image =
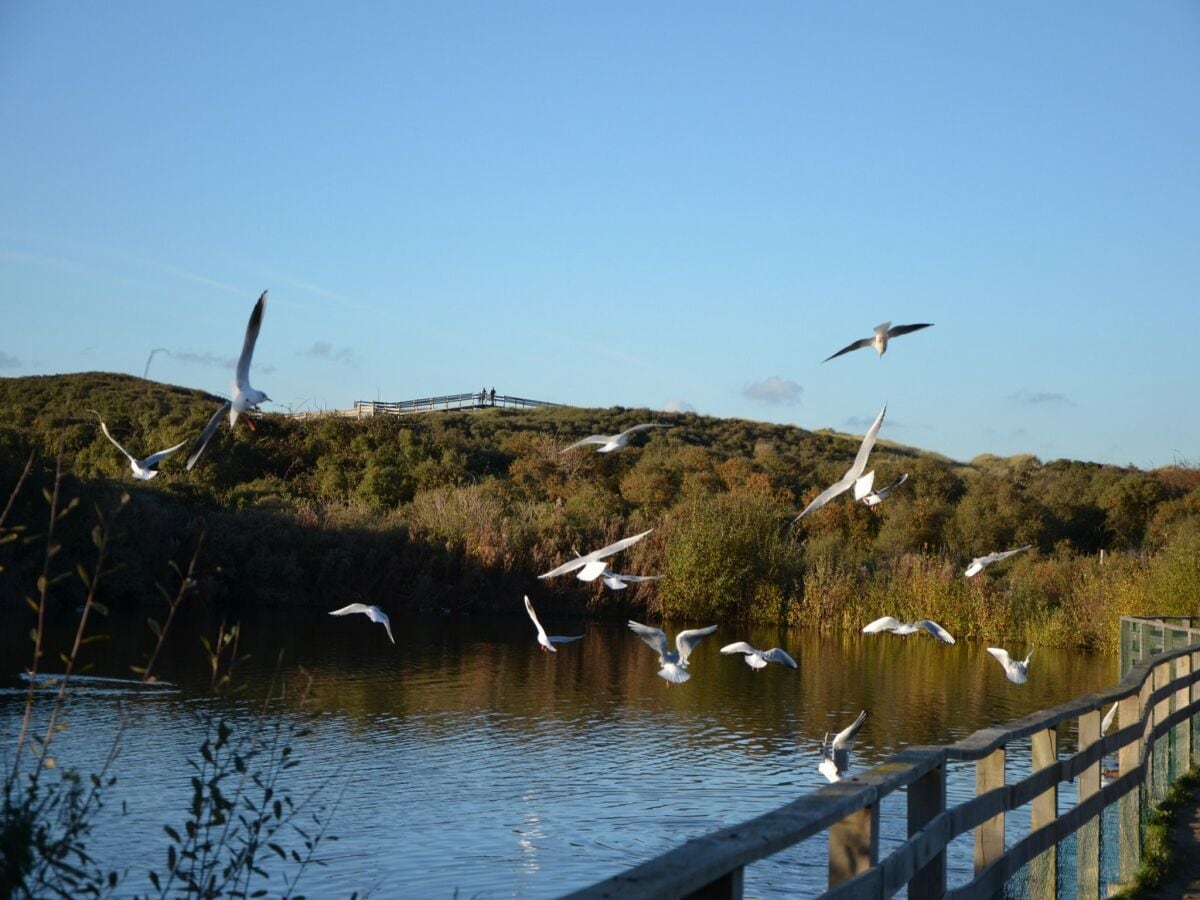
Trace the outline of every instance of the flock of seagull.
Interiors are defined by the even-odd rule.
[[[188,453],[186,469],[191,471],[218,430],[222,419],[227,413],[231,429],[243,413],[254,411],[271,398],[249,384],[250,368],[268,297],[264,290],[252,310],[235,370],[232,396],[217,408]],[[793,525],[852,488],[854,500],[874,509],[908,480],[907,472],[882,490],[874,487],[874,471],[865,471],[888,408],[885,403],[865,435],[851,466],[840,479],[818,494],[793,521]],[[688,668],[689,658],[700,641],[717,631],[718,625],[680,631],[672,649],[665,631],[630,620],[627,626],[658,655],[659,675],[669,684],[684,684],[692,678]],[[610,590],[626,589],[627,584],[658,580],[662,575],[636,575],[616,573],[609,566],[609,559],[649,535],[651,529],[573,558],[537,577],[545,579],[575,572],[578,579],[590,582],[600,578]],[[848,772],[852,746],[868,715],[863,709],[851,725],[822,742],[819,770],[830,782],[841,780]],[[888,615],[864,626],[863,633],[874,634],[886,631],[902,636],[924,631],[945,645],[956,641],[940,624],[927,619],[906,623]],[[139,460],[113,437],[99,412],[92,409],[105,436],[128,459],[135,479],[149,481],[159,473],[156,467],[186,444],[187,440]],[[869,346],[882,358],[891,339],[932,326],[926,323],[893,326],[889,321],[876,327],[873,336],[853,342],[827,358],[824,362]],[[739,655],[755,671],[773,662],[796,670],[797,663],[783,648],[760,650],[741,640],[722,647],[721,654]],[[564,448],[561,453],[592,445],[598,453],[613,453],[628,445],[631,436],[643,430],[672,427],[664,423],[640,423],[614,435],[591,435]],[[1001,648],[987,648],[987,652],[998,660],[1010,682],[1022,685],[1027,679],[1033,649],[1019,662]],[[547,635],[528,596],[524,597],[524,606],[535,628],[537,642],[543,652],[557,652],[557,645],[575,642],[585,637]],[[362,614],[384,627],[390,640],[395,643],[388,615],[375,605],[352,603],[328,614],[335,616]],[[963,574],[973,578],[986,567],[1029,549],[1030,545],[974,557]],[[1103,721],[1102,730],[1108,729],[1116,710],[1115,704]],[[245,421],[253,429],[249,416]]]

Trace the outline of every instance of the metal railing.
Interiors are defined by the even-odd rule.
[[[1026,872],[1029,896],[1057,895],[1060,845],[1075,833],[1075,884],[1078,897],[1101,897],[1100,817],[1109,806],[1118,805],[1120,881],[1129,882],[1140,861],[1142,829],[1148,810],[1162,799],[1170,783],[1200,758],[1200,631],[1191,626],[1199,620],[1121,618],[1123,679],[1109,691],[1086,695],[999,727],[985,728],[950,746],[909,748],[862,775],[820,789],[757,818],[700,837],[618,875],[567,896],[574,898],[742,898],[745,866],[828,831],[828,897],[887,898],[906,888],[910,897],[984,898],[999,895],[1018,873]],[[880,802],[901,788],[907,791],[907,840],[879,860]],[[947,889],[946,850],[951,841],[972,832],[974,841],[974,877],[968,884]],[[947,808],[946,766],[953,761],[975,764],[976,797]],[[1032,745],[1031,774],[1013,783],[1005,784],[1006,745],[1026,738]],[[1006,848],[1005,814],[1029,804],[1030,832]],[[1059,759],[1057,735],[1060,724],[1077,722],[1077,752]],[[1068,810],[1059,812],[1058,786],[1078,778],[1078,801]],[[1101,715],[1114,702],[1118,703],[1118,730],[1101,736]],[[1119,773],[1102,787],[1101,760],[1116,752]]]
[[[447,395],[395,402],[365,401],[354,401],[355,415],[366,416],[385,414],[398,415],[424,412],[498,407],[503,408],[522,408],[552,406],[558,406],[562,404],[504,395],[494,395],[489,391]]]

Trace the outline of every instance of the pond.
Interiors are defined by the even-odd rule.
[[[120,894],[146,889],[148,869],[165,870],[166,824],[181,828],[191,794],[189,759],[197,760],[208,715],[224,711],[240,728],[251,729],[282,651],[280,679],[288,698],[269,712],[269,722],[312,728],[292,741],[298,765],[284,775],[292,797],[315,810],[324,804],[334,842],[321,845],[324,865],[306,868],[299,889],[310,896],[551,897],[595,882],[704,833],[766,812],[826,783],[817,770],[821,738],[848,725],[862,708],[870,714],[854,749],[852,775],[908,746],[952,742],[972,732],[1116,683],[1117,656],[1037,648],[1026,685],[1013,685],[981,644],[942,645],[923,634],[905,637],[724,625],[692,654],[690,683],[672,686],[657,676],[657,656],[620,622],[576,620],[557,615],[549,599],[537,604],[550,634],[587,634],[553,654],[540,651],[520,597],[513,597],[513,616],[431,615],[392,618],[396,644],[363,616],[332,618],[320,610],[244,609],[223,614],[241,622],[240,654],[250,654],[235,675],[247,692],[236,699],[213,700],[200,634],[215,634],[216,614],[178,624],[157,670],[177,690],[143,691],[96,681],[73,690],[54,752],[61,766],[96,772],[119,735],[113,785],[88,846],[107,865],[125,872]],[[820,837],[746,869],[747,896],[794,896],[818,893],[826,883],[826,843]],[[25,691],[18,675],[30,660],[29,616],[9,611],[0,622],[0,730],[8,748],[19,726]],[[92,676],[130,677],[129,664],[143,662],[153,641],[141,618],[101,620],[112,640],[86,648]],[[758,672],[718,649],[735,640],[786,648],[800,665],[795,671],[774,665]],[[881,807],[881,854],[904,838],[904,794],[896,794]],[[952,844],[948,862],[950,885],[970,879],[971,843],[962,838]],[[73,635],[73,615],[64,611],[50,621],[50,661]],[[948,773],[951,803],[973,795],[973,768]],[[1028,772],[1028,743],[1008,755],[1012,773]],[[269,884],[276,894],[289,868],[275,859]],[[1007,818],[1013,836],[1028,828],[1028,812]],[[49,692],[41,692],[35,705],[40,718],[49,710]],[[1073,749],[1073,735],[1061,736],[1060,756]]]

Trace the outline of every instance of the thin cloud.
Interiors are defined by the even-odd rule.
[[[843,427],[855,431],[865,431],[869,429],[874,422],[873,418],[861,416],[851,416],[844,420]],[[904,429],[906,426],[900,422],[887,417],[884,423],[884,427],[891,429]]]
[[[21,367],[22,363],[18,358],[4,352],[5,351],[0,351],[0,369],[13,369]]]
[[[1010,395],[1008,399],[1017,402],[1033,405],[1056,405],[1075,406],[1073,402],[1062,393],[1024,390],[1019,390]]]
[[[782,379],[778,376],[772,376],[764,380],[747,385],[742,391],[743,397],[771,405],[798,405],[803,389],[797,382]]]
[[[237,361],[236,357],[222,357],[207,351],[200,353],[188,351],[171,351],[166,351],[171,358],[186,364],[231,370],[236,367]],[[276,371],[276,367],[272,365],[256,365],[252,367],[254,372],[261,374],[271,374]]]
[[[687,401],[681,399],[669,400],[662,406],[662,410],[666,412],[677,413],[692,413],[696,412],[696,408]]]
[[[352,349],[344,347],[335,349],[331,343],[323,341],[316,341],[308,350],[301,351],[298,355],[314,359],[329,361],[343,365],[352,366],[357,365],[357,360]]]

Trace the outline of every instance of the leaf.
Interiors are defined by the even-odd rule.
[[[164,831],[171,839],[177,843],[182,842],[179,834],[171,825],[164,825]]]
[[[50,769],[56,768],[57,764],[56,759],[52,757],[46,757],[43,764],[45,768]]]
[[[158,874],[154,871],[152,869],[149,873],[149,877],[151,882],[154,886],[156,890],[161,890],[161,886]]]
[[[78,574],[85,587],[90,589],[91,585],[91,579],[89,574],[83,564],[79,563],[76,568]]]
[[[267,847],[282,859],[286,861],[287,857],[284,850],[279,844],[268,842]]]
[[[93,600],[91,605],[99,614],[105,617],[108,617],[110,613],[106,604]]]
[[[147,617],[147,623],[148,627],[152,634],[157,638],[161,637],[161,626],[157,620],[152,617]]]
[[[93,545],[98,548],[102,547],[103,541],[103,532],[100,526],[98,525],[93,527],[91,534]]]
[[[167,858],[169,871],[173,871],[175,869],[177,861],[177,855],[174,843],[168,846]]]
[[[61,520],[63,518],[79,505],[79,497],[74,497],[69,501],[68,505],[59,512],[57,516],[57,520]]]
[[[37,602],[30,596],[26,596],[25,600],[27,604],[33,612],[37,613],[39,610],[39,606]]]

